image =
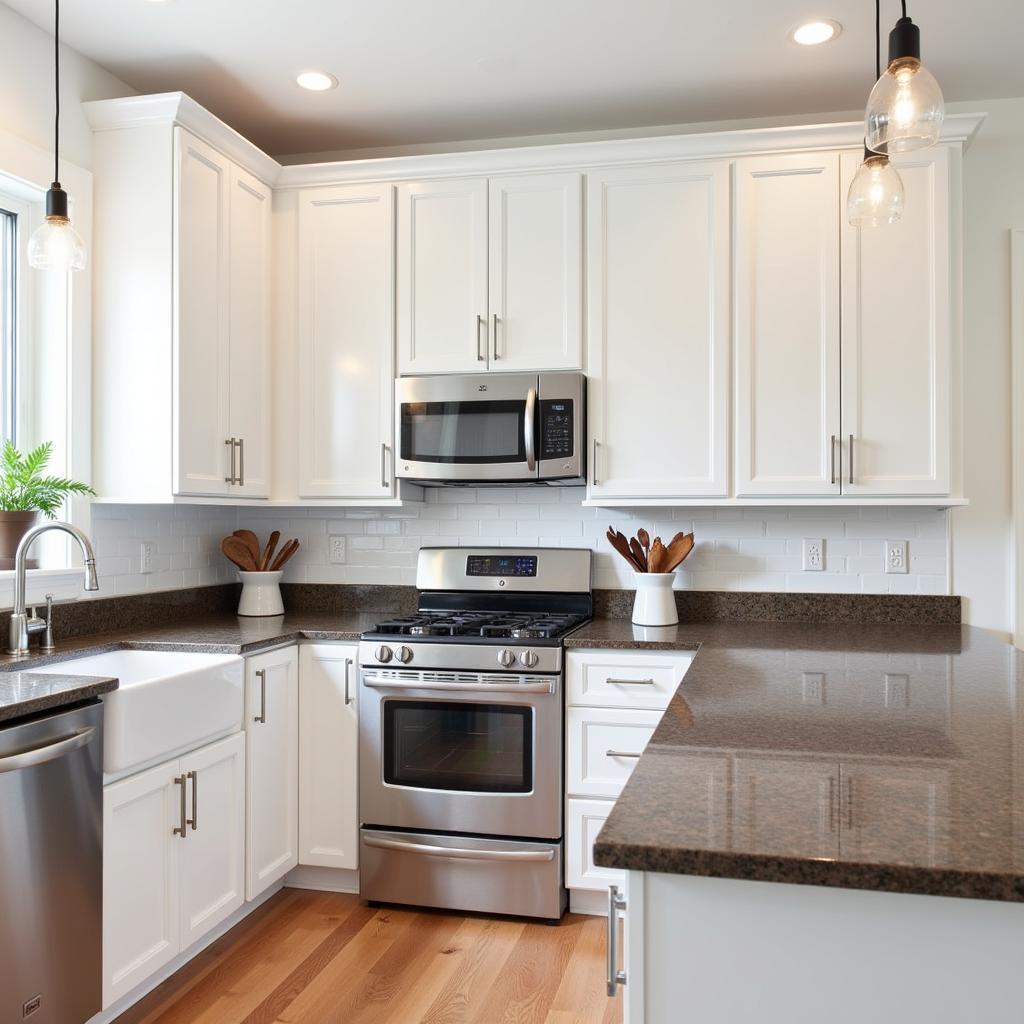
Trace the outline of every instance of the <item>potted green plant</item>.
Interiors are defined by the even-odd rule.
[[[23,455],[9,440],[4,442],[0,460],[0,570],[13,568],[16,551],[21,539],[37,521],[40,514],[53,520],[70,495],[95,495],[93,489],[86,484],[66,478],[43,475],[52,456],[53,442],[46,442]],[[28,567],[36,567],[36,563],[30,559]]]

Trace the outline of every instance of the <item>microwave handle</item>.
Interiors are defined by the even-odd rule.
[[[528,470],[532,472],[536,469],[535,440],[535,415],[537,395],[537,389],[532,387],[527,392],[524,420],[524,443]]]

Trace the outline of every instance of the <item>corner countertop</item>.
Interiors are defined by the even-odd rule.
[[[160,627],[147,627],[79,637],[57,642],[57,651],[46,655],[35,653],[26,658],[0,655],[0,722],[19,718],[107,693],[117,688],[117,680],[85,676],[32,674],[33,665],[50,664],[119,649],[167,650],[248,655],[270,647],[299,640],[354,641],[381,618],[381,612],[341,613],[303,613],[263,618],[246,618],[232,615],[216,616]]]
[[[696,655],[594,845],[594,861],[600,866],[658,872],[1024,902],[1024,654],[979,629],[957,626],[748,623],[698,623],[669,627],[658,633],[618,620],[596,620],[572,635],[571,648],[698,650]]]

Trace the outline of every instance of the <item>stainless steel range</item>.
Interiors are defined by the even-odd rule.
[[[417,584],[420,594],[418,613],[384,621],[362,636],[360,646],[360,896],[369,900],[558,919],[566,907],[563,879],[563,637],[592,616],[591,551],[570,549],[423,548],[418,555]]]

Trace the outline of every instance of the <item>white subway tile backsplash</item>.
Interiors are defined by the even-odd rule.
[[[286,580],[316,583],[414,584],[416,553],[421,545],[582,546],[595,550],[595,586],[611,588],[632,588],[632,571],[609,547],[604,533],[610,525],[630,536],[641,526],[666,540],[680,530],[694,530],[698,544],[677,578],[679,588],[714,590],[868,593],[947,593],[948,584],[947,512],[907,507],[823,508],[669,508],[611,509],[582,507],[583,492],[576,488],[489,487],[426,489],[424,502],[397,509],[339,508],[211,508],[200,506],[94,506],[92,529],[100,562],[101,596],[233,581],[236,572],[218,551],[221,538],[240,526],[249,526],[265,537],[273,528],[300,539],[303,546],[286,571]],[[899,575],[883,573],[883,541],[908,540],[911,572]],[[825,571],[801,572],[802,538],[825,538]],[[140,540],[153,540],[157,546],[153,574],[138,574]],[[346,536],[345,564],[329,563],[329,535]]]

